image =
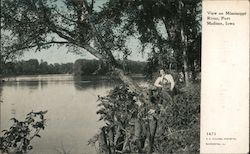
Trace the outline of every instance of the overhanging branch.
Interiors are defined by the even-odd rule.
[[[67,17],[58,11],[59,10],[53,9],[58,15],[67,20],[71,22],[75,23],[78,22],[74,20]]]
[[[4,53],[10,54],[14,52],[23,50],[28,49],[35,48],[33,47],[38,47],[38,46],[37,44],[33,44],[31,45],[26,45],[14,48],[10,49],[7,48],[11,48],[12,47],[9,47],[4,47],[9,51]],[[39,46],[43,46],[53,44],[67,44],[70,42],[64,41],[50,41],[48,42],[39,44]]]

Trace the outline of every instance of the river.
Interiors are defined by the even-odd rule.
[[[46,115],[47,121],[45,130],[40,133],[41,138],[35,138],[32,142],[34,149],[29,152],[32,154],[56,154],[61,152],[59,151],[69,151],[70,154],[96,154],[95,148],[87,145],[89,139],[97,133],[99,129],[103,124],[103,122],[98,121],[99,116],[95,113],[98,109],[97,104],[98,95],[103,96],[107,94],[115,85],[119,84],[119,82],[110,79],[98,77],[94,78],[90,77],[84,77],[80,79],[73,78],[73,75],[37,75],[35,76],[21,76],[13,78],[8,78],[6,82],[2,86],[2,98],[3,103],[1,103],[1,130],[9,128],[12,123],[11,118],[14,117],[22,121],[25,118],[26,114],[33,110],[34,111],[49,110]],[[143,80],[137,80],[142,83],[143,83]]]

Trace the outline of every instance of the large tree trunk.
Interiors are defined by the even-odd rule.
[[[181,20],[180,22],[180,28],[181,40],[182,48],[183,52],[182,50],[183,61],[184,77],[186,86],[190,85],[189,84],[188,66],[187,57],[187,37],[184,31],[184,24],[183,22],[185,21]],[[180,0],[179,4],[179,8],[180,12],[179,13],[180,19],[182,19],[183,10],[182,12],[182,10],[184,5]]]
[[[181,36],[183,47],[182,45],[183,49],[182,48],[183,52],[182,51],[183,58],[183,63],[184,75],[186,86],[190,85],[189,84],[189,78],[188,69],[187,54],[187,39],[184,33],[183,26],[181,26]]]
[[[196,79],[197,73],[196,75],[195,64],[196,66],[195,62],[192,62],[191,67],[192,76],[192,80],[195,81]]]

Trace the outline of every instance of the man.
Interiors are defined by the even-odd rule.
[[[168,103],[172,103],[173,101],[172,99],[173,91],[175,84],[174,80],[171,74],[166,74],[164,70],[162,68],[160,71],[160,75],[156,80],[154,84],[154,86],[158,88],[161,100],[160,102],[161,102],[164,107],[166,107]]]
[[[156,85],[156,87],[170,91],[173,91],[173,89],[175,85],[174,79],[173,78],[171,74],[166,74],[164,70],[162,68],[160,71],[160,75],[156,80],[154,84],[155,87]]]
[[[166,112],[165,111],[166,107],[168,104],[173,102],[173,100],[170,93],[172,93],[174,88],[175,84],[174,80],[171,74],[166,74],[164,70],[162,68],[160,71],[160,75],[156,80],[154,84],[155,88],[156,86],[158,90],[159,101],[157,105],[159,107],[153,107],[150,110],[149,108],[148,114],[151,115],[152,115],[152,119],[150,121],[150,127],[149,125],[151,132],[151,136],[154,136],[156,132],[156,128],[162,126],[157,126],[157,121],[160,119],[157,119],[157,116],[155,116],[157,109],[158,108],[160,113]],[[162,129],[157,128],[160,130]]]

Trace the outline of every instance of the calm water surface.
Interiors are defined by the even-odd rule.
[[[22,76],[14,78],[9,78],[9,80],[3,84],[2,91],[2,97],[3,103],[1,103],[1,129],[9,128],[11,124],[10,118],[15,117],[21,120],[25,118],[26,114],[33,110],[33,111],[48,110],[46,115],[47,123],[45,130],[40,133],[43,138],[37,138],[32,142],[34,149],[29,153],[36,154],[56,154],[63,150],[68,151],[73,154],[89,154],[96,153],[95,148],[87,145],[87,141],[98,132],[99,128],[104,124],[102,122],[98,122],[98,115],[96,115],[98,101],[97,103],[98,95],[104,96],[106,94],[110,91],[112,87],[119,83],[112,80],[97,78],[94,79],[87,77],[78,80],[71,75],[40,75],[38,76]]]

